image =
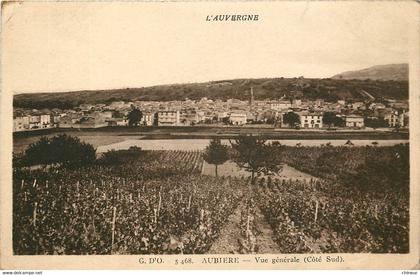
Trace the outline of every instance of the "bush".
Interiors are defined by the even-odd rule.
[[[12,157],[12,161],[13,165],[12,163],[13,168],[20,168],[24,166],[25,166],[24,158],[22,154],[19,154],[13,153]]]
[[[75,167],[89,165],[93,163],[96,159],[96,149],[90,144],[83,142],[81,142],[79,138],[73,136],[69,136],[65,134],[61,134],[51,138],[43,137],[38,141],[31,144],[25,152],[24,158],[27,165],[44,165],[57,164],[70,167]]]
[[[121,165],[122,164],[127,162],[136,160],[145,152],[140,149],[142,148],[137,147],[133,146],[135,147],[131,147],[127,150],[121,150],[117,151],[113,150],[103,153],[103,155],[98,159],[98,163],[102,165],[111,166]]]

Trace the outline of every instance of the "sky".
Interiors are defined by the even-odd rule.
[[[269,2],[182,2],[151,3],[133,2],[31,2],[7,5],[2,18],[2,69],[3,89],[14,93],[49,92],[139,87],[163,84],[200,82],[226,79],[272,77],[328,77],[344,71],[361,69],[375,65],[408,62],[409,38],[408,28],[418,14],[414,2],[296,2],[273,1]],[[258,14],[261,20],[254,22],[206,22],[206,16],[218,14]]]

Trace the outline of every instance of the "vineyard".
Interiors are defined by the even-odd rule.
[[[200,154],[196,152],[182,152],[174,151],[169,153],[158,152],[148,153],[147,160],[153,155],[155,162],[150,162],[139,171],[135,165],[125,166],[123,171],[119,171],[124,177],[112,174],[119,167],[81,169],[77,171],[58,169],[45,172],[16,171],[14,179],[14,216],[13,221],[14,250],[16,254],[146,254],[181,253],[193,254],[205,252],[217,236],[221,226],[236,207],[242,196],[241,192],[233,191],[241,188],[241,181],[232,179],[222,179],[198,175]],[[167,171],[164,177],[162,171]]]
[[[59,255],[122,254],[280,253],[407,253],[409,249],[409,206],[408,193],[401,189],[398,193],[389,187],[393,183],[400,188],[408,184],[407,147],[399,146],[378,148],[372,147],[279,147],[283,162],[319,177],[300,179],[280,179],[272,177],[259,177],[253,186],[246,177],[219,177],[202,175],[203,157],[200,151],[143,151],[134,149],[105,153],[94,166],[73,169],[54,167],[35,170],[14,168],[13,191],[13,246],[15,254],[55,254]],[[385,187],[375,192],[359,188],[360,175],[364,175],[377,167],[393,167],[394,174],[384,172],[379,181]],[[375,163],[374,167],[368,165],[371,160]],[[333,160],[324,159],[328,154]]]
[[[364,253],[368,252],[377,253],[408,253],[409,227],[409,202],[402,197],[384,195],[380,197],[367,194],[362,194],[353,189],[324,181],[304,181],[296,180],[290,181],[267,183],[260,183],[256,195],[256,201],[264,214],[269,220],[274,232],[281,253]]]
[[[282,146],[278,147],[278,154],[282,154],[282,160],[291,166],[298,168],[302,171],[323,179],[341,183],[345,186],[356,187],[365,191],[377,193],[382,191],[387,192],[391,191],[407,195],[409,192],[409,144],[398,144],[400,145],[379,147],[373,146],[362,146],[352,147],[346,146],[292,147]]]

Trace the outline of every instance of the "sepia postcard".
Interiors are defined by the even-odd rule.
[[[420,110],[420,4],[415,1],[30,1],[3,1],[1,7],[1,86],[0,201],[1,207],[0,268],[13,270],[108,269],[384,269],[413,270],[420,268],[419,196]]]

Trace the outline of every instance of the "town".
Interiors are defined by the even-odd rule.
[[[332,130],[340,128],[359,129],[376,129],[381,128],[408,129],[409,121],[409,115],[408,100],[382,99],[379,103],[367,93],[365,101],[358,101],[341,99],[334,102],[329,102],[323,99],[309,100],[283,97],[276,100],[255,100],[253,90],[251,86],[249,100],[229,99],[225,101],[208,99],[204,97],[199,100],[186,99],[182,101],[136,101],[132,102],[114,101],[107,104],[82,104],[75,108],[63,110],[55,108],[42,110],[18,108],[14,108],[14,132],[28,131],[51,128],[97,128],[115,126],[198,126],[202,125],[225,126],[245,126],[303,129],[321,129]]]

